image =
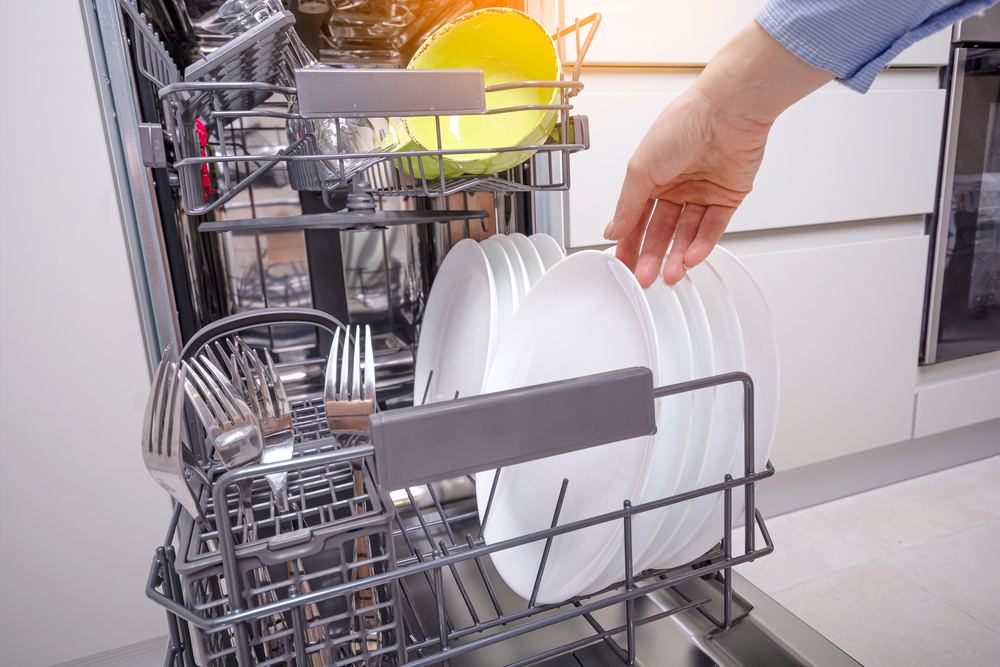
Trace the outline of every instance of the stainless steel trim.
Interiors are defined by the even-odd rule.
[[[952,71],[947,114],[947,128],[943,153],[940,194],[937,213],[937,226],[934,245],[927,309],[927,323],[924,344],[923,364],[932,364],[936,362],[941,306],[941,292],[943,284],[952,195],[956,161],[955,145],[957,141],[959,129],[959,111],[961,107],[967,57],[967,48],[956,48],[953,53]]]
[[[953,42],[1000,42],[1000,5],[994,5],[981,13],[969,17],[959,22],[954,28],[953,37]]]
[[[162,350],[172,343],[179,347],[180,336],[163,239],[158,225],[147,169],[143,163],[140,147],[139,124],[130,76],[129,60],[125,48],[119,7],[117,0],[80,0],[94,70],[99,102],[109,145],[109,155],[118,201],[150,373],[159,361]]]

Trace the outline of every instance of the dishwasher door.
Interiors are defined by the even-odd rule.
[[[732,571],[733,583],[732,608],[733,625],[724,632],[694,608],[646,624],[642,621],[695,600],[711,598],[705,610],[719,618],[723,617],[724,586],[719,576],[700,578],[638,598],[634,607],[635,623],[634,664],[640,667],[803,667],[807,666],[856,667],[860,664],[738,574]],[[535,665],[547,667],[619,667],[628,662],[617,654],[618,646],[627,646],[626,631],[611,635],[617,647],[596,638],[594,623],[605,629],[626,628],[626,606],[618,604],[585,617],[563,622],[450,660],[451,667],[519,666]],[[445,486],[434,485],[446,514],[464,519],[449,522],[455,535],[478,534],[474,488],[464,480],[452,480]],[[476,562],[469,560],[457,564],[457,579],[466,582],[464,593],[454,583],[455,579],[447,578],[444,584],[445,607],[456,616],[465,604],[463,596],[468,595],[474,607],[485,609],[492,602],[469,584],[481,577]],[[525,603],[504,584],[487,557],[482,562],[501,608],[513,609]],[[415,606],[430,617],[437,602],[429,588],[410,582]],[[590,639],[590,643],[573,651],[538,661],[548,649]],[[448,539],[446,531],[429,516],[426,522],[436,539]],[[434,512],[432,499],[424,495],[414,495],[415,502]],[[399,554],[407,549],[400,540]],[[418,519],[410,520],[415,528]]]

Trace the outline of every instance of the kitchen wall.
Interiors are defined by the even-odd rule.
[[[0,622],[0,664],[12,667],[45,667],[167,634],[163,611],[143,596],[154,548],[162,541],[170,511],[168,498],[144,470],[138,442],[149,379],[136,302],[78,0],[3,0],[0,4],[0,306]]]

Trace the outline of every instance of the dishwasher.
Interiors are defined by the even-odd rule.
[[[234,34],[213,0],[81,0],[150,366],[164,353],[190,361],[234,333],[271,353],[287,389],[295,440],[292,458],[228,470],[213,459],[195,416],[183,414],[191,445],[188,484],[199,491],[196,517],[177,504],[162,545],[155,549],[145,594],[167,612],[165,666],[495,665],[499,666],[850,665],[858,664],[731,569],[775,549],[754,500],[756,485],[774,474],[772,466],[754,470],[753,381],[746,373],[730,373],[654,388],[649,368],[630,368],[517,390],[414,406],[414,363],[425,297],[446,252],[459,239],[552,228],[552,205],[571,184],[571,156],[590,147],[588,119],[570,114],[587,50],[600,24],[600,14],[565,22],[552,33],[562,63],[571,48],[575,65],[557,80],[484,86],[482,71],[403,70],[416,46],[437,27],[470,9],[501,6],[539,13],[562,3],[401,0],[260,0],[266,11]],[[483,536],[499,474],[495,475],[484,514],[477,509],[475,474],[654,432],[656,399],[728,384],[743,387],[743,475],[635,506],[623,497],[620,510],[567,523],[558,520],[568,478],[554,507],[538,508],[551,522],[548,529],[489,545]],[[441,137],[442,117],[487,112],[484,94],[520,86],[555,88],[557,123],[526,162],[496,174],[448,175]],[[632,526],[637,515],[719,494],[724,506],[722,542],[693,562],[667,570],[633,571]],[[540,603],[536,598],[552,541],[564,535],[610,522],[621,524],[624,565],[617,583],[571,599]],[[345,325],[371,327],[378,405],[366,429],[344,433],[329,429],[324,399],[325,355]],[[496,572],[491,555],[531,543],[544,546],[529,600],[514,594]],[[438,145],[429,151],[387,142],[393,116],[434,116]],[[285,472],[292,510],[279,513],[263,477]],[[381,143],[362,152],[344,145],[356,127],[375,130]],[[250,494],[249,512],[242,512],[241,484]],[[526,149],[522,146],[490,146],[496,154]],[[737,544],[732,532],[740,525],[752,527]],[[332,122],[334,138],[320,136]]]

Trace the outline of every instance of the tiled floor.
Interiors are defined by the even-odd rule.
[[[1000,663],[1000,457],[995,457],[770,519],[767,523],[776,551],[766,558],[737,568],[744,576],[867,667],[909,667],[928,666],[997,667]]]

